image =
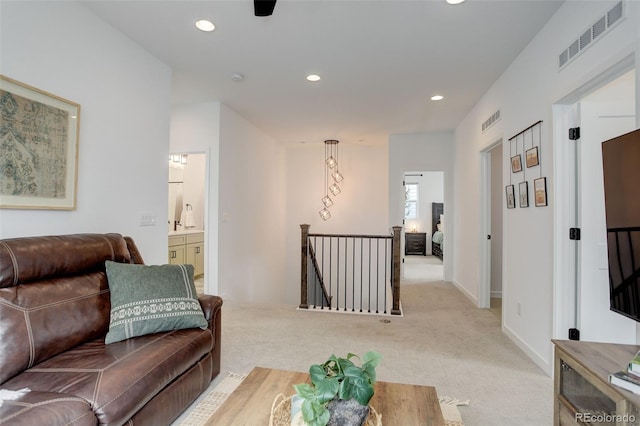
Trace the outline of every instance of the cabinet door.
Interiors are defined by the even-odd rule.
[[[168,254],[169,264],[185,264],[185,246],[173,246],[169,247]]]
[[[187,244],[186,255],[186,263],[194,265],[194,276],[198,276],[204,274],[204,243],[197,243]]]

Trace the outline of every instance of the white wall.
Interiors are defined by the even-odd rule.
[[[339,147],[340,172],[346,177],[340,185],[342,192],[334,197],[334,204],[330,209],[332,216],[326,223],[320,218],[319,213],[323,205],[321,199],[324,194],[324,144],[319,143],[289,145],[286,149],[286,186],[287,190],[286,209],[286,269],[286,303],[300,304],[300,270],[301,224],[310,224],[310,233],[385,235],[391,234],[387,213],[388,203],[388,187],[387,182],[388,158],[386,146],[369,146],[340,142]]]
[[[470,294],[478,297],[479,256],[480,238],[477,212],[479,207],[480,152],[500,137],[505,141],[538,120],[543,120],[540,175],[547,177],[549,206],[504,210],[503,329],[541,368],[548,372],[552,371],[552,347],[550,340],[553,336],[554,254],[554,220],[555,198],[553,138],[552,125],[552,105],[566,95],[586,83],[629,55],[639,51],[640,29],[640,3],[626,2],[627,18],[561,71],[557,69],[558,53],[612,6],[612,2],[595,1],[590,2],[566,2],[495,84],[482,98],[456,129],[455,173],[455,261],[454,280]],[[502,120],[485,133],[481,134],[481,124],[498,109],[502,110]],[[503,186],[509,183],[509,144],[503,144]]]
[[[418,170],[423,171],[444,171],[444,210],[447,218],[455,217],[456,212],[453,201],[453,160],[454,138],[452,133],[438,133],[436,134],[399,134],[391,135],[389,141],[389,173],[388,177],[389,197],[389,203],[387,207],[389,211],[389,226],[401,225],[404,215],[404,195],[402,183],[405,173]],[[444,260],[444,279],[449,282],[452,278],[452,267],[454,260],[452,219],[447,219],[445,223]]]
[[[285,287],[285,250],[286,196],[284,148],[278,143],[225,105],[221,105],[220,118],[219,227],[219,294],[228,299],[241,301],[281,303],[286,300]]]
[[[218,225],[219,185],[220,117],[221,105],[216,102],[205,103],[176,106],[171,110],[171,125],[170,140],[171,152],[204,152],[206,157],[205,166],[205,204],[204,208],[205,250],[205,294],[220,294],[218,259],[219,254],[218,241]]]
[[[116,232],[133,237],[147,263],[166,263],[167,185],[168,171],[167,164],[169,141],[169,109],[171,72],[169,68],[80,5],[72,2],[20,2],[2,1],[0,5],[2,49],[0,55],[0,72],[8,77],[81,104],[79,143],[77,209],[73,211],[0,210],[0,238],[27,236],[95,232]],[[155,214],[157,226],[139,226],[141,212]]]

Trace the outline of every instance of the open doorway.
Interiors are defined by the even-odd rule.
[[[444,237],[444,171],[413,171],[404,173],[404,198],[403,259],[403,280],[408,283],[421,283],[439,281],[443,281]]]
[[[502,141],[500,140],[481,153],[483,179],[482,180],[482,233],[483,237],[481,247],[481,280],[478,304],[480,308],[488,308],[499,317],[502,318],[502,301],[503,289],[502,284],[503,230],[503,152]]]
[[[206,157],[205,153],[173,153],[169,157],[168,208],[168,262],[174,264],[192,264],[194,268],[194,278],[197,292],[203,295],[205,287],[205,231],[205,217]]]
[[[578,196],[577,208],[579,221],[578,226],[581,230],[580,248],[578,255],[578,327],[580,331],[581,339],[590,341],[635,344],[636,337],[635,322],[618,314],[611,312],[609,308],[609,274],[607,258],[607,239],[604,202],[604,190],[602,160],[602,142],[629,132],[636,129],[635,92],[635,71],[631,70],[581,99],[579,103],[580,135],[578,158],[578,178],[576,188]]]
[[[629,56],[567,96],[554,106],[554,141],[557,160],[555,189],[557,193],[556,211],[558,226],[554,237],[556,257],[555,262],[557,273],[554,289],[554,338],[567,338],[569,329],[578,329],[580,340],[616,343],[637,343],[638,324],[609,310],[609,286],[606,241],[606,231],[601,143],[637,128],[635,57]],[[566,230],[570,228],[580,229],[580,237],[568,239]],[[579,133],[573,132],[574,137],[569,140],[568,128],[580,128]]]

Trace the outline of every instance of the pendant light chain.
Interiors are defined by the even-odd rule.
[[[327,220],[332,216],[328,208],[334,204],[329,194],[330,193],[334,196],[336,196],[342,191],[338,185],[344,178],[339,169],[339,163],[338,140],[325,140],[324,169],[324,195],[322,199],[324,207],[320,210],[319,214],[323,220]],[[333,183],[330,184],[329,176],[333,177]],[[331,170],[336,170],[332,172]]]

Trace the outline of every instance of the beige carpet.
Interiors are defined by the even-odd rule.
[[[471,401],[471,405],[458,407],[466,426],[552,425],[553,403],[553,383],[502,331],[499,317],[487,309],[478,309],[452,284],[441,281],[412,284],[404,280],[401,288],[404,317],[387,317],[392,321],[384,324],[381,317],[360,315],[319,313],[296,310],[296,306],[242,303],[225,300],[222,312],[222,370],[246,374],[255,366],[306,372],[311,364],[323,361],[331,354],[344,355],[348,352],[360,354],[375,349],[385,357],[377,368],[379,380],[435,386],[439,396],[450,396]]]
[[[231,372],[229,372],[225,377],[206,392],[175,422],[175,426],[203,426],[207,421],[220,407],[228,397],[242,382],[246,376]],[[464,422],[457,406],[469,405],[469,401],[461,401],[457,399],[448,397],[441,397],[440,400],[441,409],[445,420],[445,426],[464,426]]]
[[[440,281],[443,280],[443,264],[441,260],[434,256],[418,256],[412,255],[410,256],[405,256],[403,281],[407,283],[420,283]]]

